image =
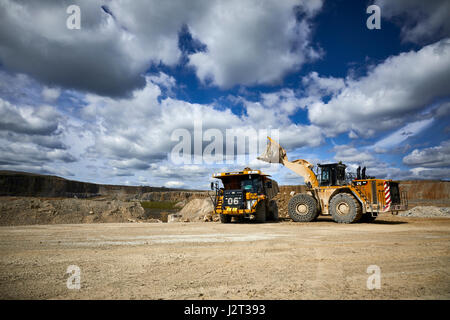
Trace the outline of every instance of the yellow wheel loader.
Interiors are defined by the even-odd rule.
[[[213,175],[213,177],[221,180],[223,187],[220,187],[218,182],[211,182],[211,189],[215,191],[214,204],[214,212],[220,215],[220,221],[223,223],[230,223],[233,216],[240,221],[246,219],[253,220],[257,222],[264,222],[267,220],[278,221],[278,209],[276,201],[272,200],[279,191],[277,182],[269,178],[269,175],[263,173],[259,170],[253,170],[247,167],[242,171],[218,173]]]
[[[398,182],[390,180],[376,179],[372,177],[366,177],[364,168],[361,175],[360,167],[355,178],[352,174],[346,174],[346,165],[341,163],[323,164],[318,164],[317,176],[313,169],[314,165],[303,159],[289,161],[285,150],[268,136],[268,143],[266,151],[257,159],[271,163],[280,163],[297,174],[303,177],[307,188],[307,192],[293,196],[288,203],[288,213],[293,220],[299,222],[307,222],[315,220],[320,215],[331,215],[334,221],[339,223],[370,222],[374,221],[379,213],[390,212],[394,214],[407,209],[407,198],[405,192],[400,193]]]

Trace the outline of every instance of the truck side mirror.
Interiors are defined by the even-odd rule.
[[[211,182],[211,190],[214,190],[214,182]]]

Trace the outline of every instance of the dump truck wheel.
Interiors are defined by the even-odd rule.
[[[220,214],[220,219],[221,223],[230,223],[231,221],[231,216],[230,216],[226,214]]]
[[[374,221],[377,217],[374,217],[370,214],[372,213],[367,213],[363,214],[360,220],[359,221],[359,222],[366,223],[370,223]]]
[[[274,221],[278,221],[278,206],[276,201],[275,200],[271,200],[269,203],[270,220]]]
[[[298,222],[308,222],[312,221],[316,219],[319,213],[317,209],[317,203],[315,199],[311,196],[307,194],[298,194],[290,199],[288,206],[288,212],[293,221]]]
[[[264,223],[266,220],[266,216],[267,210],[266,208],[265,201],[262,201],[258,203],[255,214],[255,221],[259,223]]]
[[[339,193],[331,199],[330,204],[330,210],[334,221],[340,223],[351,223],[356,222],[361,219],[362,213],[361,206],[357,201],[351,194],[345,193]]]

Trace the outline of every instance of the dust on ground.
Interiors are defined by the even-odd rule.
[[[320,217],[317,222],[307,223],[284,222],[259,224],[247,223],[222,224],[218,223],[130,224],[106,223],[102,224],[46,225],[0,227],[0,298],[39,299],[450,299],[450,219],[405,217],[385,215],[378,218],[374,223],[342,225],[333,222],[327,217]],[[66,272],[69,265],[78,265],[81,271],[81,290],[70,290],[65,286],[69,276]],[[366,285],[368,277],[367,268],[375,264],[381,268],[381,289],[368,290]]]

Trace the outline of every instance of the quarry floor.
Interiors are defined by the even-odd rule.
[[[420,218],[385,216],[370,224],[361,223],[348,225],[337,224],[325,217],[311,223],[282,222],[261,224],[179,223],[168,224],[156,223],[113,223],[0,227],[0,299],[238,299],[450,299],[450,218]],[[67,284],[70,275],[66,272],[69,265],[77,265],[80,271],[80,289],[68,289]],[[366,272],[370,265],[378,266],[380,271],[380,288],[371,290],[366,287],[370,274]]]

